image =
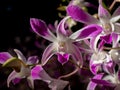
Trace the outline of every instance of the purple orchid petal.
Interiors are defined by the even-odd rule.
[[[114,87],[115,85],[114,84],[109,82],[110,81],[96,79],[92,79],[93,82],[99,84],[106,86]]]
[[[109,12],[108,13],[107,9],[106,9],[101,5],[103,4],[99,4],[98,13],[98,15],[101,21],[105,22],[110,20],[111,16]]]
[[[23,56],[22,52],[16,49],[13,50],[16,52],[16,53],[19,59],[26,63],[26,59],[24,55]]]
[[[119,20],[120,18],[120,5],[115,11],[112,16],[111,21],[111,22],[115,22]]]
[[[28,58],[27,63],[29,65],[38,63],[38,57],[36,56],[32,56]]]
[[[43,70],[42,66],[38,65],[36,65],[31,71],[31,75],[33,80],[37,79],[41,79],[40,75],[42,70]]]
[[[19,83],[21,79],[22,78],[16,78],[12,80],[12,82],[14,85]]]
[[[100,34],[98,35],[97,36],[90,39],[90,48],[94,50],[94,51],[98,51],[97,45],[101,35]]]
[[[43,21],[39,19],[31,18],[30,21],[31,26],[34,32],[41,36],[42,37],[50,41],[54,41],[55,39],[55,37],[50,31],[47,27],[46,23]]]
[[[90,71],[95,75],[96,75],[101,65],[102,64],[94,64],[94,61],[92,60],[90,60]]]
[[[119,39],[119,35],[115,33],[112,33],[112,35],[113,47],[117,47],[118,45]]]
[[[37,65],[31,70],[32,79],[34,80],[39,79],[37,80],[42,80],[48,83],[49,83],[53,80],[52,79],[46,72],[42,67],[43,66]]]
[[[115,33],[120,34],[120,29],[119,31],[120,27],[120,23],[115,23],[114,26],[115,29],[114,30]]]
[[[67,81],[60,80],[54,79],[53,80],[49,85],[49,88],[51,88],[51,90],[64,90],[64,88],[70,83]]]
[[[1,52],[0,55],[0,64],[2,64],[9,59],[13,57],[7,52]]]
[[[102,27],[99,26],[95,24],[91,24],[93,25],[89,25],[77,31],[70,36],[70,38],[75,39],[79,39],[92,38],[93,36],[93,38],[102,32]]]
[[[54,31],[54,33],[56,29],[52,24],[48,24],[48,27],[49,29]]]
[[[64,37],[68,36],[66,31],[65,28],[65,22],[71,17],[69,16],[66,17],[62,20],[61,21],[58,25],[57,30],[57,36],[60,37]]]
[[[99,38],[105,41],[106,43],[111,44],[112,40],[112,38],[111,34],[107,34],[109,35],[102,36]]]
[[[56,32],[56,28],[58,27],[58,21],[57,19],[54,23],[54,25],[52,24],[48,24],[48,28],[51,30],[53,31],[51,32]]]
[[[80,6],[74,5],[69,5],[67,8],[67,12],[69,16],[70,16],[77,21],[87,24],[95,24],[99,22],[99,21],[86,12],[79,7]]]
[[[41,61],[42,65],[45,65],[52,56],[53,56],[55,52],[54,48],[55,49],[54,45],[53,47],[53,43],[49,45],[44,51],[43,55],[42,56],[42,60]]]
[[[34,90],[34,78],[33,80],[32,76],[28,76],[30,77],[27,77],[27,80],[29,87],[33,89]]]
[[[103,40],[101,40],[98,46],[98,49],[99,51],[102,50],[105,43],[105,41]]]
[[[95,89],[97,85],[98,84],[92,81],[90,81],[87,87],[87,90],[95,90]],[[92,78],[94,79],[98,79],[98,80],[102,78],[103,77],[103,73],[99,73],[101,74],[97,74],[97,75]]]
[[[114,74],[115,72],[114,67],[115,69],[115,65],[113,61],[111,59],[111,61],[104,64],[103,65],[103,70],[109,74]]]
[[[17,75],[19,74],[15,71],[14,71],[8,76],[7,81],[7,86],[9,87],[10,82],[15,79],[17,78],[21,78]]]
[[[69,52],[71,55],[73,59],[77,64],[78,62],[80,66],[81,65],[82,67],[83,63],[83,59],[81,53],[79,49],[76,45],[73,44]]]
[[[71,55],[67,54],[62,54],[58,53],[57,56],[58,56],[58,60],[62,65],[66,63],[67,61],[68,63],[69,57]]]

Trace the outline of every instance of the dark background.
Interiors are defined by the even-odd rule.
[[[59,6],[60,2],[60,0],[28,0],[0,0],[0,50],[4,51],[8,49],[9,48],[19,48],[16,43],[15,37],[17,37],[21,38],[21,43],[24,43],[24,38],[27,36],[31,36],[31,38],[34,34],[35,33],[31,34],[33,33],[30,31],[30,24],[29,22],[30,18],[38,18],[44,20],[47,24],[50,23],[55,23],[53,22],[57,19],[59,19],[57,11],[57,7]]]

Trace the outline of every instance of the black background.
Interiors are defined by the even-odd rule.
[[[30,24],[29,22],[30,18],[38,18],[44,20],[47,24],[50,23],[54,23],[55,20],[59,18],[58,16],[57,9],[58,5],[59,7],[60,1],[60,0],[29,0],[0,0],[0,50],[4,51],[11,47],[13,48],[17,48],[16,44],[15,43],[15,37],[19,37],[23,39],[28,35],[31,35],[32,38],[32,35],[30,29]]]

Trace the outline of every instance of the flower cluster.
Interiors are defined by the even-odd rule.
[[[7,82],[8,87],[9,87],[11,82],[14,84],[20,83],[20,79],[26,78],[28,82],[29,88],[30,86],[33,90],[34,88],[34,81],[39,80],[40,80],[46,83],[51,90],[63,90],[66,88],[71,90],[72,88],[69,77],[76,75],[77,75],[81,78],[80,82],[88,86],[83,89],[92,90],[98,89],[111,90],[119,90],[120,86],[120,43],[119,45],[120,37],[120,7],[117,7],[113,12],[112,9],[116,2],[119,2],[119,0],[114,0],[110,7],[109,7],[101,0],[98,1],[98,13],[94,13],[94,15],[93,15],[86,11],[87,10],[82,8],[90,6],[93,8],[95,7],[89,2],[85,2],[84,0],[71,0],[73,1],[69,1],[69,3],[65,8],[66,15],[64,16],[60,22],[55,24],[55,26],[49,25],[46,24],[43,20],[35,18],[30,18],[30,24],[33,31],[34,32],[43,39],[50,42],[48,46],[46,46],[44,51],[43,52],[42,57],[39,61],[39,56],[31,56],[26,59],[26,58],[18,49],[14,49],[16,56],[11,55],[9,52],[1,52],[0,55],[0,63],[1,63],[3,67],[8,67],[14,69],[8,77]],[[53,76],[48,73],[46,69],[47,69],[46,65],[50,62],[51,62],[51,66],[49,67],[52,67],[52,62],[54,62],[52,58],[54,58],[54,60],[59,61],[55,64],[59,63],[64,69],[65,64],[66,65],[68,65],[66,69],[65,70],[71,71],[63,75],[59,75],[57,77],[55,71],[51,71],[54,72]],[[74,27],[78,25],[79,22],[81,25],[81,27],[78,26],[79,29],[75,31],[73,28]],[[68,70],[71,69],[72,66],[72,70]],[[76,24],[72,23],[75,22]]]

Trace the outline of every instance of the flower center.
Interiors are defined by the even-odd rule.
[[[59,41],[58,44],[58,51],[61,52],[66,52],[66,47],[67,49],[66,45],[66,42],[64,41]]]
[[[60,47],[60,48],[64,48],[65,44],[65,42],[58,42]]]
[[[91,60],[94,60],[94,64],[103,63],[103,62],[107,62],[107,57],[105,52],[97,52],[99,53],[94,53],[91,58]]]
[[[72,41],[71,39],[67,38],[62,38],[64,39],[58,38],[56,42],[54,43],[55,45],[56,50],[61,53],[67,53],[68,52],[70,47],[71,47]]]
[[[106,23],[102,25],[104,29],[104,33],[109,34],[112,32],[112,27],[110,23]]]

